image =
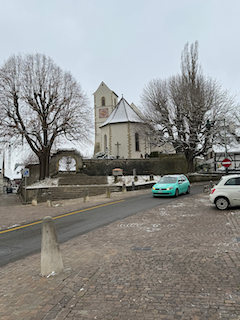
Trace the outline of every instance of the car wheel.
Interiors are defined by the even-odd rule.
[[[229,202],[227,198],[223,197],[219,197],[215,202],[215,204],[217,208],[217,209],[222,210],[224,210],[228,208],[229,204]]]
[[[189,194],[190,192],[190,186],[188,186],[186,194]]]
[[[175,192],[175,197],[178,197],[179,193],[179,190],[177,188]]]

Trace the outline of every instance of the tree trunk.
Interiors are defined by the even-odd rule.
[[[188,150],[185,151],[185,156],[187,161],[188,167],[188,172],[191,173],[195,171],[194,168],[194,158],[192,152],[191,152]]]
[[[40,168],[39,175],[39,180],[42,180],[49,176],[49,162],[50,150],[46,149],[44,152],[43,151],[39,157],[39,164]]]
[[[191,173],[195,171],[194,168],[194,161],[192,160],[194,160],[192,157],[191,159],[187,159],[188,167],[188,172]]]

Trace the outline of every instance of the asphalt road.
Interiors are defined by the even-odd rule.
[[[114,203],[110,205],[99,206],[93,209],[87,210],[61,217],[58,217],[55,221],[59,242],[61,243],[118,220],[121,220],[127,217],[148,209],[174,201],[178,201],[178,198],[169,198],[167,197],[153,198],[150,193],[143,195],[126,199],[123,201]],[[40,251],[41,247],[41,223],[34,225],[25,227],[21,229],[15,230],[0,234],[0,266],[2,266],[25,257],[29,255]],[[192,186],[190,195],[181,195],[180,198],[185,197],[191,197],[191,196],[202,192],[202,186]]]

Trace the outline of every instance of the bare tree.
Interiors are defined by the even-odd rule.
[[[39,178],[42,179],[49,176],[49,162],[50,152],[54,142],[57,137],[62,136],[69,140],[77,140],[82,143],[89,141],[90,131],[92,127],[91,118],[88,108],[88,102],[86,96],[80,86],[69,72],[63,71],[60,67],[56,65],[52,59],[42,54],[32,54],[20,55],[10,57],[4,64],[0,70],[0,130],[4,139],[13,137],[22,137],[28,144],[39,160],[40,168]]]
[[[223,118],[230,121],[231,117],[228,117],[232,110],[234,105],[234,99],[225,91],[221,87],[216,80],[204,76],[198,62],[198,43],[196,42],[190,46],[186,44],[182,53],[181,64],[181,74],[173,76],[166,80],[156,79],[151,81],[143,90],[142,98],[143,112],[145,116],[145,122],[148,123],[150,128],[154,130],[158,137],[159,143],[166,142],[170,142],[178,153],[184,153],[187,159],[189,172],[194,172],[194,158],[198,156],[205,156],[214,136],[220,143],[223,141],[222,126],[219,124]],[[207,119],[213,125],[210,130],[206,127]]]

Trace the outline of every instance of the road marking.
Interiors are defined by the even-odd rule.
[[[125,201],[126,200],[120,200],[109,203],[100,205],[88,208],[87,208],[72,212],[53,217],[54,220],[57,219],[68,216],[83,212],[106,206],[111,205]],[[38,221],[24,225],[15,227],[13,228],[1,231],[0,230],[0,234],[6,233],[12,231],[13,231],[24,228],[38,224],[42,223],[42,219],[41,221]]]

